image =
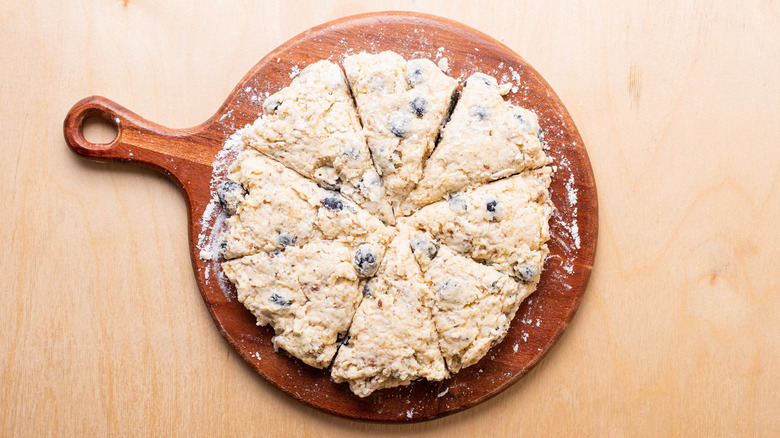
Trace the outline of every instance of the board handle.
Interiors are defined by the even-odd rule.
[[[81,100],[72,107],[64,120],[64,136],[71,149],[78,154],[93,160],[106,161],[133,162],[162,172],[172,178],[185,192],[193,175],[198,173],[195,168],[212,163],[216,152],[204,136],[204,130],[196,128],[188,129],[170,129],[147,120],[109,99],[99,96],[92,96]],[[84,121],[92,117],[97,117],[116,127],[117,135],[110,143],[98,144],[87,141],[83,133]]]

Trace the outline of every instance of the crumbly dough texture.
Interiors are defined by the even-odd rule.
[[[549,239],[549,222],[553,209],[549,196],[549,186],[551,182],[551,168],[545,167],[525,172],[494,182],[453,194],[448,200],[435,203],[422,208],[408,219],[416,227],[430,232],[434,238],[479,262],[485,262],[506,273],[527,281],[538,276],[541,271],[541,265],[548,253],[546,243]],[[526,263],[535,267],[533,275],[527,276]]]
[[[250,149],[241,153],[230,169],[229,178],[241,184],[245,192],[233,215],[226,220],[228,227],[223,254],[228,259],[254,254],[263,251],[272,251],[281,249],[292,244],[302,244],[321,234],[314,224],[317,207],[308,201],[315,199],[320,188],[313,182],[304,178],[275,161],[269,159]]]
[[[449,376],[438,344],[438,337],[432,317],[433,292],[425,282],[410,250],[409,230],[399,232],[388,250],[379,273],[367,283],[364,289],[364,298],[354,318],[348,340],[341,346],[333,364],[331,375],[335,382],[348,382],[352,391],[359,396],[364,397],[379,389],[408,384],[415,379],[441,380]]]
[[[351,95],[341,68],[329,61],[320,61],[303,69],[290,86],[268,97],[263,104],[264,117],[258,119],[243,137],[245,143],[327,188],[338,190],[369,211],[388,223],[393,223],[394,217],[379,176],[373,166]]]
[[[332,241],[317,241],[298,247],[289,248],[282,252],[262,253],[222,263],[225,274],[237,287],[239,301],[256,316],[259,325],[271,324],[275,330],[273,341],[275,348],[282,348],[311,366],[323,369],[329,365],[337,349],[337,341],[347,333],[354,313],[362,298],[357,275],[352,265],[349,247],[344,243]]]
[[[230,168],[228,179],[216,188],[223,210],[230,215],[221,250],[223,271],[237,289],[239,301],[254,314],[259,325],[271,325],[275,332],[273,343],[309,365],[329,369],[333,381],[346,382],[354,393],[363,398],[377,390],[408,384],[417,379],[440,381],[483,358],[491,347],[503,339],[520,304],[536,288],[548,250],[551,170],[541,146],[541,131],[534,113],[503,101],[509,87],[482,73],[470,76],[453,110],[453,94],[458,84],[427,59],[406,60],[392,52],[350,55],[344,60],[345,76],[338,65],[324,60],[306,67],[290,86],[267,98],[263,105],[264,115],[242,133],[245,149]]]
[[[424,273],[424,278],[429,290],[435,291],[433,311],[433,318],[439,337],[439,341],[442,353],[450,372],[456,374],[461,368],[471,366],[484,356],[491,347],[501,341],[505,336],[515,312],[515,299],[519,285],[508,276],[488,266],[476,263],[469,259],[456,253],[446,246],[438,245],[428,233],[420,233],[412,238],[411,248]]]
[[[407,62],[398,54],[387,51],[379,54],[363,53],[346,57],[344,61],[345,72],[355,98],[368,144],[377,170],[382,177],[391,205],[397,210],[421,178],[424,161],[432,151],[442,123],[450,108],[457,81],[444,74],[434,63],[426,59],[414,59]]]
[[[385,226],[381,221],[335,191],[325,190],[310,180],[249,148],[241,153],[230,169],[229,178],[240,183],[247,192],[239,203],[235,214],[227,219],[228,231],[225,237],[226,246],[223,255],[228,259],[254,254],[260,251],[275,251],[290,246],[300,246],[312,240],[324,239],[339,240],[349,245],[354,253],[359,245],[367,243],[375,247],[380,259],[382,253],[394,234],[393,228]]]
[[[528,169],[535,169],[547,164],[548,160],[542,148],[538,119],[534,113],[504,101],[502,95],[508,93],[508,86],[499,87],[494,77],[478,73],[468,78],[460,98],[449,121],[442,131],[440,142],[426,163],[422,179],[400,208],[404,216],[425,205],[444,199],[447,194],[463,189],[506,177]]]

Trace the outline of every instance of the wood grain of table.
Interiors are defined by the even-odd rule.
[[[522,436],[777,436],[780,432],[780,284],[777,275],[780,256],[780,2],[570,2],[363,1],[202,3],[98,0],[77,2],[5,2],[0,7],[0,186],[3,192],[0,261],[0,436],[168,435],[359,436]],[[342,16],[380,10],[414,10],[454,19],[494,36],[519,53],[544,76],[570,110],[588,149],[599,191],[600,223],[597,257],[588,291],[574,320],[553,350],[528,376],[490,401],[458,414],[421,424],[385,425],[358,423],[325,414],[296,402],[267,383],[239,359],[217,332],[199,295],[189,260],[184,199],[166,177],[141,168],[88,162],[74,155],[63,142],[62,121],[69,107],[84,96],[101,94],[160,124],[180,129],[207,120],[246,72],[266,53],[304,29]]]

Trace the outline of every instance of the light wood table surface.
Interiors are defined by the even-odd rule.
[[[0,436],[214,435],[351,437],[358,436],[765,436],[780,436],[780,246],[780,2],[562,2],[370,1],[268,2],[96,1],[3,2],[0,6],[0,186],[4,198],[0,210]],[[342,16],[384,9],[416,10],[452,18],[498,38],[530,62],[552,85],[572,114],[589,151],[599,191],[600,239],[591,283],[574,321],[548,356],[529,375],[492,400],[454,416],[414,425],[382,425],[351,422],[313,410],[270,386],[239,359],[219,335],[200,298],[189,261],[184,198],[167,178],[141,168],[85,162],[66,147],[61,125],[68,108],[82,97],[99,93],[166,127],[187,127],[207,120],[246,72],[266,53],[304,29]]]

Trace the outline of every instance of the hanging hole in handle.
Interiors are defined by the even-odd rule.
[[[94,145],[101,146],[105,146],[115,141],[119,134],[117,121],[111,121],[104,117],[97,115],[93,115],[85,118],[81,127],[82,135],[86,141]]]

